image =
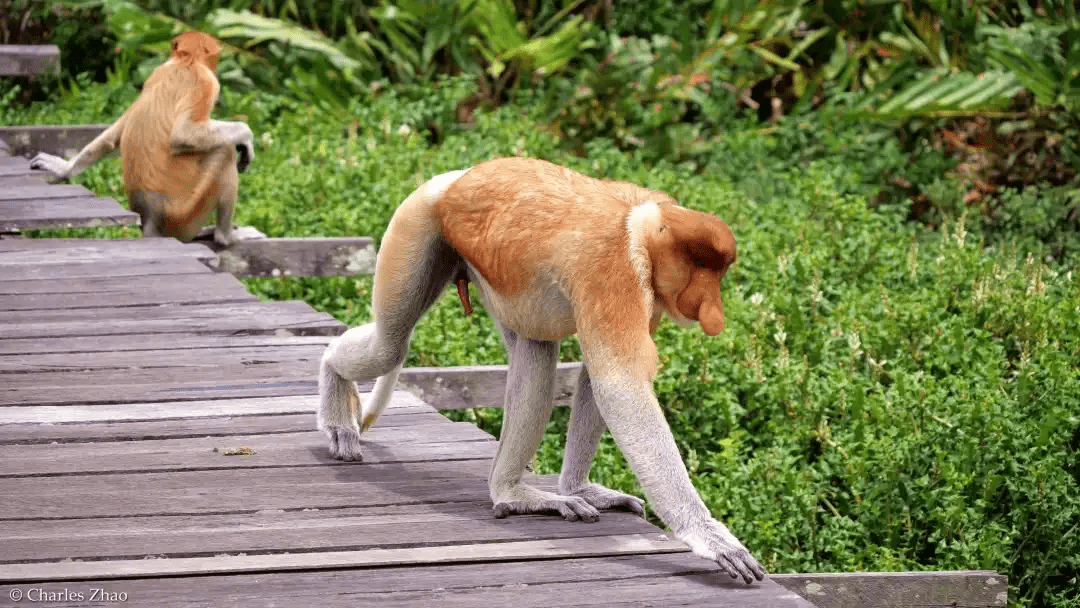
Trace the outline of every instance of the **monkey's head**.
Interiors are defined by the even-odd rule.
[[[687,319],[698,321],[707,335],[717,335],[724,329],[725,322],[720,290],[720,282],[729,267],[736,259],[736,243],[732,232],[726,223],[712,215],[672,205],[660,207],[662,221],[649,235],[645,243],[652,265],[654,290],[667,310],[679,321]]]
[[[179,63],[191,64],[197,62],[204,64],[212,71],[216,71],[221,49],[220,45],[215,38],[205,33],[192,30],[183,33],[173,39],[171,47],[171,58]]]

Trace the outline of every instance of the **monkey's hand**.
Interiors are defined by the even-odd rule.
[[[237,168],[239,172],[245,172],[255,156],[252,132],[247,124],[239,121],[212,121],[213,127],[216,132],[230,142],[237,150]]]
[[[30,160],[30,168],[36,170],[44,170],[56,177],[60,179],[67,179],[72,176],[73,168],[73,163],[62,158],[44,152],[40,152]]]
[[[766,572],[736,537],[721,522],[711,519],[701,523],[688,526],[685,531],[676,532],[675,536],[687,544],[695,555],[715,562],[733,578],[741,578],[747,585],[756,580],[762,580]]]
[[[612,490],[601,485],[590,483],[575,491],[566,493],[566,495],[579,497],[597,509],[621,509],[630,511],[644,518],[644,501],[637,497]]]

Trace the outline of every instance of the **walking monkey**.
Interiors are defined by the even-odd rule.
[[[465,275],[478,286],[485,306],[503,333],[509,356],[504,424],[488,481],[497,519],[513,513],[557,512],[569,520],[597,521],[599,509],[619,507],[643,514],[641,500],[588,482],[588,472],[605,425],[625,454],[657,515],[698,555],[716,562],[729,574],[748,583],[764,578],[764,570],[735,536],[711,515],[694,489],[651,386],[658,362],[652,335],[664,311],[682,324],[698,321],[706,334],[715,335],[725,327],[719,282],[737,255],[730,227],[714,216],[680,207],[667,195],[626,183],[597,180],[541,160],[510,158],[487,161],[469,169],[438,175],[412,193],[393,214],[377,257],[372,303],[374,322],[349,330],[331,342],[320,361],[318,427],[328,434],[331,455],[345,461],[361,461],[360,436],[386,407],[403,364],[414,325],[450,281]],[[585,360],[574,396],[558,493],[543,492],[520,481],[534,455],[553,406],[554,378],[560,340],[577,332]],[[362,405],[354,382],[377,378],[371,395]]]
[[[238,171],[245,171],[255,154],[251,129],[243,122],[218,121],[210,119],[210,112],[216,101],[220,88],[216,72],[221,46],[211,35],[189,30],[173,39],[170,58],[150,75],[140,95],[122,116],[69,161],[46,153],[38,153],[31,161],[31,168],[45,170],[62,179],[73,177],[119,147],[123,163],[124,182],[131,209],[140,214],[143,236],[170,236],[186,242],[195,237],[211,212],[216,208],[215,242],[224,247],[234,240],[232,218],[238,187]]]

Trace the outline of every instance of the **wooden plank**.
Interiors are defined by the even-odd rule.
[[[239,437],[254,435],[285,435],[312,431],[315,427],[313,412],[302,414],[258,416],[199,418],[179,418],[153,421],[82,423],[6,424],[0,426],[0,446],[27,446],[45,444],[65,445],[70,444],[157,441],[173,439]],[[455,422],[438,415],[428,408],[401,407],[391,408],[380,417],[377,426],[370,429],[408,426],[419,428],[438,427],[443,433],[452,431],[472,441],[491,437],[473,425],[471,429],[466,429],[463,422]]]
[[[0,408],[0,444],[19,444],[153,440],[173,438],[301,432],[315,428],[313,415],[318,404],[316,395],[300,397],[278,397],[262,399],[124,404],[120,405],[7,407]],[[445,424],[451,422],[429,406],[412,399],[402,400],[403,393],[395,393],[389,408],[379,417],[378,427],[405,424]],[[281,407],[281,411],[264,412],[270,408],[264,402]]]
[[[133,334],[85,337],[80,336],[68,337],[8,339],[0,340],[0,355],[57,353],[108,352],[179,349],[185,350],[231,346],[284,346],[302,344],[316,344],[327,345],[332,338],[327,336],[255,335],[227,335],[180,333]],[[78,284],[91,286],[98,281],[104,284],[107,279],[98,279]],[[207,275],[228,279],[231,275]],[[2,283],[2,289],[6,290],[9,283]],[[46,284],[42,280],[32,282]]]
[[[29,156],[41,151],[65,158],[71,158],[109,126],[108,124],[89,124],[87,125],[33,125],[0,127],[0,139],[7,142],[12,156]]]
[[[83,186],[76,184],[46,184],[38,182],[38,184],[14,186],[9,186],[0,191],[0,204],[5,204],[10,201],[23,200],[38,200],[72,198],[94,198],[94,194]]]
[[[18,338],[135,334],[150,332],[161,333],[185,332],[245,334],[272,333],[299,335],[339,335],[346,327],[326,313],[316,312],[303,302],[297,301],[260,302],[181,306],[134,307],[111,309],[97,309],[92,317],[78,310],[8,311],[0,319],[0,339]]]
[[[687,550],[683,543],[658,534],[630,534],[564,539],[552,539],[461,545],[455,545],[451,551],[444,547],[373,548],[361,551],[337,551],[259,555],[238,555],[167,559],[15,564],[0,564],[0,579],[9,582],[63,580],[74,578],[90,580],[156,576],[175,576],[229,573],[275,572],[329,568],[345,568],[464,563],[468,562],[549,559],[561,557],[581,557],[682,552]]]
[[[145,237],[134,239],[42,239],[38,238],[0,239],[0,264],[38,264],[83,262],[105,260],[137,260],[179,258],[204,259],[215,254],[202,244],[182,243],[173,238],[159,237]]]
[[[720,608],[808,608],[807,602],[778,588],[768,579],[750,586],[732,580],[709,563],[686,552],[674,553],[524,561],[503,561],[425,566],[387,567],[372,571],[349,569],[302,572],[271,572],[245,575],[176,577],[116,580],[105,583],[77,582],[44,583],[39,586],[46,593],[81,592],[88,598],[93,587],[126,593],[129,603],[153,607],[186,605],[241,606],[265,605],[270,601],[282,606],[311,605],[338,607],[402,605],[413,606],[443,606],[447,605],[544,607],[602,603],[614,604],[623,598],[626,606],[710,606]],[[0,587],[0,597],[9,597],[10,587]]]
[[[32,478],[0,478],[0,493],[6,499],[0,503],[0,518],[13,520],[160,515],[187,515],[258,511],[268,509],[336,508],[433,502],[476,501],[488,496],[487,479],[490,463],[488,459],[379,464],[351,463],[340,466],[309,466],[261,469],[257,474],[243,469],[228,469],[64,476]]]
[[[507,366],[503,365],[487,366],[435,367],[405,368],[399,378],[398,389],[407,391],[440,410],[480,407],[502,407],[505,396]],[[555,388],[555,405],[569,405],[580,372],[581,362],[570,362],[557,364]]]
[[[51,281],[3,281],[3,291],[0,295],[0,311],[63,309],[76,309],[162,305],[181,302],[185,304],[217,304],[258,301],[257,297],[249,292],[244,285],[230,275],[183,275],[179,278],[175,275],[153,275],[136,278],[79,280],[75,279]]]
[[[223,436],[157,440],[25,445],[0,445],[0,462],[4,462],[0,478],[97,473],[123,473],[209,470],[218,469],[261,469],[302,466],[352,466],[329,456],[326,434],[316,430],[313,421],[306,432],[263,435]],[[493,459],[497,443],[490,436],[469,423],[462,422],[446,427],[440,424],[433,426],[390,426],[369,429],[364,435],[363,444],[364,462],[370,464],[417,462],[436,460]],[[240,447],[252,449],[254,454],[229,456],[223,452]]]
[[[232,246],[223,249],[211,243],[211,248],[217,253],[218,259],[209,265],[217,270],[244,277],[313,276],[353,276],[373,274],[376,255],[373,240],[368,237],[327,237],[323,238],[262,238],[236,241]]]
[[[135,260],[92,260],[84,262],[73,261],[67,264],[25,264],[0,266],[0,291],[7,293],[3,283],[10,281],[42,280],[55,281],[62,279],[91,279],[117,277],[138,277],[155,275],[211,274],[211,270],[198,260],[191,257]]]
[[[1007,603],[1008,578],[993,571],[947,571],[935,572],[786,574],[769,576],[777,583],[813,602],[817,608],[862,608],[868,606],[885,606],[899,608],[921,608],[927,606],[954,606],[964,608],[1004,607]]]
[[[50,74],[60,74],[60,49],[55,45],[20,45],[2,44],[0,48],[0,76]]]
[[[41,424],[86,422],[166,420],[182,418],[300,414],[312,415],[316,410],[319,402],[316,390],[311,390],[307,395],[297,396],[277,395],[259,398],[241,398],[222,400],[198,400],[178,402],[141,402],[133,401],[116,405],[86,405],[7,407],[0,408],[0,425],[37,423]],[[387,412],[395,411],[399,408],[416,408],[420,411],[435,413],[434,409],[407,393],[394,392]],[[370,392],[373,383],[359,386],[361,393]],[[0,426],[0,437],[6,436],[10,428]]]
[[[138,214],[124,209],[112,199],[97,197],[84,197],[25,201],[21,200],[0,202],[0,230],[9,231],[36,229],[78,228],[112,226],[132,226],[141,224]]]
[[[494,520],[490,500],[471,502],[388,506],[327,510],[283,511],[197,516],[75,519],[58,526],[55,520],[5,522],[0,532],[0,542],[5,546],[4,561],[49,561],[65,559],[142,559],[150,555],[160,558],[207,557],[215,554],[299,551],[357,550],[431,544],[434,540],[452,552],[447,545],[600,536],[642,533],[650,527],[639,517],[627,512],[607,511],[595,526],[544,516],[527,516]]]
[[[317,364],[326,347],[319,344],[302,344],[290,346],[260,347],[243,346],[202,349],[195,353],[175,349],[169,350],[120,351],[105,355],[101,353],[78,353],[0,356],[0,378],[5,378],[4,374],[28,375],[40,381],[48,382],[48,377],[42,373],[136,370],[147,368],[161,371],[163,375],[175,373],[171,368],[184,368],[184,372],[200,372],[202,368],[218,368],[242,366],[264,366],[274,364],[294,365],[313,374],[317,372]]]

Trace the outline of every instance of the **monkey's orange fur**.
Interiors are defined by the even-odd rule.
[[[213,209],[221,183],[221,175],[206,173],[200,166],[205,155],[196,153],[174,155],[171,148],[171,134],[179,121],[207,125],[219,92],[219,85],[215,75],[221,45],[212,37],[199,31],[188,31],[174,38],[170,60],[155,70],[146,82],[143,92],[128,111],[129,117],[121,136],[120,148],[123,161],[125,186],[129,199],[137,192],[157,192],[165,195],[166,203],[163,212],[164,233],[168,235],[183,235],[199,228]]]
[[[171,236],[186,241],[192,239],[215,207],[218,215],[213,240],[225,247],[233,240],[232,216],[238,187],[238,171],[244,170],[253,157],[253,136],[245,123],[213,120],[209,116],[219,94],[219,84],[215,74],[221,47],[214,38],[204,33],[192,31],[177,36],[172,42],[171,57],[151,74],[138,98],[122,116],[69,161],[41,152],[31,160],[31,168],[45,170],[62,179],[73,177],[118,147],[122,155],[125,187],[131,208],[141,215],[143,236]],[[243,152],[237,165],[237,148]]]

